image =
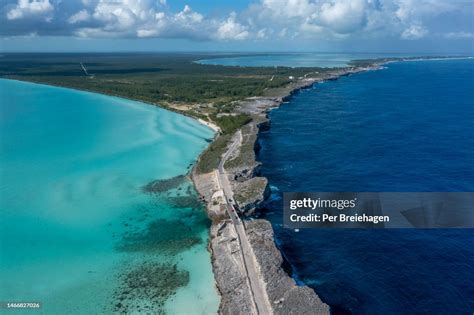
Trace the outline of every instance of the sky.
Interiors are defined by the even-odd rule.
[[[212,1],[196,0],[0,0],[0,52],[27,52],[174,51],[206,51],[255,52],[290,51],[420,53],[454,53],[474,55],[474,0],[218,0]]]

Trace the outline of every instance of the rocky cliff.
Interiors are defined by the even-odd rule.
[[[321,301],[315,292],[310,288],[306,286],[297,286],[295,282],[284,270],[282,266],[284,261],[282,256],[275,244],[273,230],[271,224],[266,220],[253,220],[246,222],[246,229],[249,240],[258,261],[267,289],[267,293],[272,304],[274,314],[297,314],[301,315],[306,314],[329,314],[329,306]]]

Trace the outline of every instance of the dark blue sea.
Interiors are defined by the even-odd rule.
[[[292,267],[293,275],[297,280],[314,288],[335,314],[474,314],[474,230],[389,230],[304,229],[299,232],[282,228],[282,191],[474,191],[474,59],[391,63],[383,70],[367,72],[316,85],[295,95],[290,102],[271,112],[271,129],[260,136],[259,160],[263,162],[262,175],[267,177],[272,187],[272,196],[264,216],[273,223],[280,248]]]

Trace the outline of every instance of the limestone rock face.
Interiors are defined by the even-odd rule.
[[[239,211],[245,215],[249,215],[255,212],[260,206],[270,195],[270,191],[267,179],[263,177],[258,176],[261,163],[256,160],[256,152],[259,147],[257,139],[257,135],[262,125],[269,121],[264,117],[259,117],[242,128],[241,133],[242,133],[241,144],[225,165],[234,194],[234,198],[239,207]]]
[[[260,164],[260,163],[248,167],[236,168],[232,169],[233,179],[235,181],[239,182],[243,182],[257,175]]]
[[[243,262],[241,256],[237,237],[231,225],[226,221],[211,225],[211,232],[210,249],[212,252],[214,277],[221,297],[221,301],[219,309],[219,314],[253,314],[252,301],[245,273],[243,271]]]
[[[249,241],[255,254],[265,281],[268,295],[273,308],[274,314],[319,314],[330,314],[329,306],[321,301],[317,294],[310,288],[306,286],[297,286],[294,280],[288,276],[282,267],[284,261],[282,256],[275,244],[272,226],[268,220],[252,220],[245,223]]]
[[[272,109],[279,106],[300,90],[310,87],[315,83],[335,78],[370,69],[357,67],[352,69],[335,70],[315,78],[304,78],[292,83],[272,94],[265,97],[251,97],[238,103],[237,111],[251,115],[253,120],[241,128],[233,137],[240,137],[240,146],[231,153],[224,166],[234,193],[234,198],[242,214],[247,215],[251,214],[271,195],[267,179],[258,175],[261,163],[256,160],[256,154],[260,148],[257,137],[259,132],[268,130],[271,126],[268,114]],[[224,208],[214,204],[215,195],[220,189],[215,173],[197,174],[195,168],[192,173],[193,179],[202,200],[206,202],[209,216],[213,221],[210,231],[210,241],[209,248],[212,253],[212,263],[217,287],[221,296],[219,314],[256,314],[251,295],[251,289],[248,282],[236,232]],[[274,241],[273,229],[269,221],[262,220],[245,221],[246,233],[259,267],[274,314],[287,314],[310,315],[329,314],[329,306],[322,302],[314,290],[306,286],[298,286],[282,267],[284,260]],[[157,182],[148,185],[143,189],[154,192],[171,183],[165,182]]]
[[[269,186],[268,181],[265,177],[255,177],[243,182],[233,182],[234,198],[237,203],[239,207],[239,210],[242,214],[247,215],[252,214],[255,210],[259,208],[263,201],[267,199],[270,195],[270,190]]]

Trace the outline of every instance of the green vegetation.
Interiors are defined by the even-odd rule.
[[[254,159],[253,146],[256,135],[252,134],[254,140],[252,142],[247,134],[250,130],[249,123],[252,119],[250,115],[244,114],[230,116],[210,117],[222,127],[222,135],[218,136],[201,156],[197,165],[197,172],[202,173],[207,173],[217,168],[222,155],[230,141],[233,133],[243,126],[244,142],[241,148],[241,153],[236,158],[226,162],[225,167],[235,166],[243,164],[242,159]]]
[[[231,134],[252,120],[252,118],[247,114],[240,114],[232,115],[218,116],[214,114],[210,116],[212,120],[220,126],[223,134]]]
[[[242,128],[242,132],[243,138],[242,144],[240,147],[240,151],[238,155],[231,159],[227,160],[224,166],[227,169],[242,167],[248,166],[249,165],[253,165],[255,162],[255,149],[256,133],[252,132],[252,128],[258,128],[252,126],[249,124]]]
[[[199,161],[197,165],[197,172],[202,173],[208,173],[217,168],[222,155],[224,152],[231,138],[231,135],[221,135],[215,139],[215,141],[211,143],[207,150],[203,152],[203,153],[200,157]]]
[[[193,61],[213,57],[203,54],[137,53],[108,54],[102,53],[72,54],[15,54],[2,54],[0,66],[0,77],[16,79],[98,92],[142,101],[185,113],[191,116],[207,120],[212,115],[212,120],[220,126],[224,132],[231,132],[249,120],[242,116],[233,118],[219,117],[221,113],[233,113],[236,101],[252,96],[264,95],[268,90],[288,85],[290,75],[296,78],[315,71],[326,71],[318,68],[256,67],[230,67],[198,64]],[[87,73],[83,70],[82,65],[86,68]]]
[[[287,84],[289,76],[301,76],[315,69],[311,68],[265,67],[229,67],[197,64],[193,61],[211,57],[207,55],[171,54],[90,54],[4,54],[0,66],[0,76],[100,92],[141,100],[152,103],[214,103],[217,107],[226,105],[230,102],[251,96],[260,95],[267,89],[281,86]],[[81,63],[87,68],[88,77],[81,67]]]
[[[436,56],[432,55],[431,56],[427,56],[405,57],[392,57],[382,58],[364,59],[360,59],[352,60],[349,64],[350,66],[357,67],[365,67],[372,66],[375,64],[381,64],[389,62],[394,62],[406,60],[417,60],[422,59],[426,60],[435,59],[454,58],[459,57],[461,56],[450,56],[442,55]],[[463,56],[466,57],[468,56]]]
[[[234,193],[234,197],[235,201],[239,204],[239,206],[245,207],[246,203],[250,201],[254,201],[265,198],[263,197],[267,193],[268,187],[268,181],[263,177],[254,177],[242,183],[238,186]]]
[[[283,88],[291,82],[290,77],[298,78],[329,70],[318,68],[261,67],[233,67],[197,64],[196,60],[213,58],[208,54],[166,53],[71,53],[67,54],[51,53],[33,54],[7,53],[1,55],[0,77],[67,87],[113,95],[146,102],[157,105],[194,117],[213,122],[221,128],[222,133],[202,155],[198,167],[199,172],[208,172],[216,167],[232,133],[249,122],[252,118],[245,114],[237,113],[235,109],[237,101],[253,96],[267,95],[270,91]]]

